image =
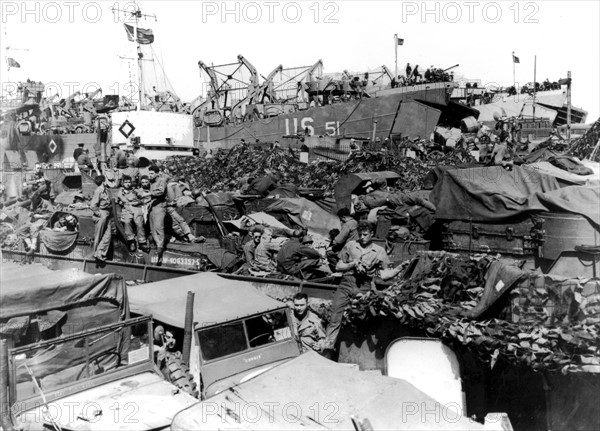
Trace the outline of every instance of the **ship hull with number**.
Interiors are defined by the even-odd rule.
[[[271,116],[269,110],[278,110],[281,105],[264,105],[263,110],[265,114],[263,118],[215,126],[200,124],[194,131],[194,141],[197,146],[228,149],[239,143],[243,139],[251,144],[257,140],[264,142],[273,142],[280,139],[284,136],[300,134],[342,136],[370,139],[377,136],[382,140],[393,134],[411,135],[413,138],[417,132],[423,138],[428,137],[447,107],[455,84],[451,82],[440,82],[385,89],[377,92],[371,97],[365,97],[345,102],[294,110],[288,113]],[[407,130],[418,130],[408,134]]]

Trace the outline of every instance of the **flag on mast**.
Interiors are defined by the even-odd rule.
[[[133,26],[126,24],[124,24],[124,27],[126,31],[128,40],[131,42],[133,42],[135,41],[134,34],[134,30]]]
[[[128,40],[132,42],[137,41],[137,43],[145,45],[154,43],[154,37],[153,33],[151,29],[144,29],[140,27],[137,28],[137,37],[134,38],[134,27],[130,25],[123,23],[127,34]]]
[[[397,44],[400,46],[402,46],[404,42],[404,39],[398,38],[397,39]]]
[[[15,68],[19,68],[21,67],[19,63],[15,60],[13,58],[7,57],[7,61],[8,69],[12,68],[11,67]]]
[[[512,56],[513,58],[513,63],[517,63],[520,64],[520,60],[519,57],[515,56],[513,52]]]

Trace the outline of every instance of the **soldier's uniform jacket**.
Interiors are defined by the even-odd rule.
[[[139,207],[142,205],[142,201],[134,189],[130,189],[128,190],[123,187],[121,187],[118,193],[117,198],[117,202],[123,206],[123,210],[132,211],[134,207]]]
[[[109,194],[104,185],[100,185],[94,192],[92,199],[90,203],[90,207],[93,212],[98,212],[98,210],[103,210],[110,211],[112,207]]]
[[[165,203],[166,195],[166,188],[167,180],[163,176],[159,175],[155,179],[150,185],[150,189],[149,190],[152,197],[152,206],[160,205]]]
[[[292,313],[292,322],[294,330],[296,333],[302,344],[303,350],[313,349],[318,350],[319,348],[319,342],[325,338],[325,333],[320,318],[310,310],[308,310],[306,316],[300,322],[296,317],[294,313]]]

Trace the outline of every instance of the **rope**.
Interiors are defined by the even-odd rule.
[[[62,429],[59,425],[50,414],[48,403],[46,397],[39,384],[36,378],[25,362],[24,366],[26,370],[31,377],[34,384],[36,388],[39,392],[41,396],[43,404],[43,410],[44,416],[49,419],[55,431],[62,431]]]

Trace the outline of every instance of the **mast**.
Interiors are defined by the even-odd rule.
[[[142,103],[144,95],[144,82],[142,61],[144,57],[138,35],[139,20],[142,18],[153,18],[157,21],[156,14],[143,14],[140,8],[134,0],[133,5],[135,6],[134,10],[128,10],[112,7],[110,8],[113,13],[122,13],[127,17],[133,18],[133,37],[136,43],[136,49],[138,68],[138,97],[137,110],[142,110]]]
[[[398,40],[398,36],[396,33],[394,36],[395,55],[395,72],[394,79],[397,79],[398,75],[398,58],[397,54]]]
[[[535,93],[537,89],[537,84],[536,86],[535,78],[537,70],[537,55],[534,55],[533,58],[533,119],[535,122]]]
[[[568,71],[567,78],[567,141],[570,145],[571,139],[571,71]]]
[[[516,52],[512,51],[512,55],[513,73],[513,87],[515,88],[515,92],[517,92],[516,85],[515,68],[515,53]]]
[[[141,16],[141,10],[138,9],[133,15],[135,19],[134,28],[134,34],[136,41],[136,47],[138,67],[138,98],[137,110],[141,111],[142,107],[142,103],[144,91],[143,90],[143,70],[142,63],[143,55],[141,47],[137,36],[138,32],[138,27],[139,19]]]

